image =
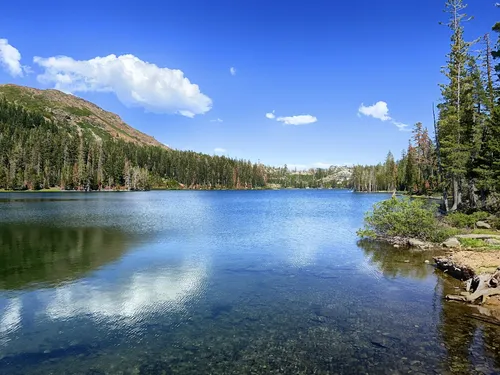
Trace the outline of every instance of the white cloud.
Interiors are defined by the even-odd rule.
[[[375,104],[371,106],[366,106],[362,103],[358,110],[358,116],[363,115],[375,118],[385,122],[386,121],[390,121],[394,125],[401,131],[408,131],[408,125],[397,121],[390,117],[389,114],[388,104],[384,101],[380,101]]]
[[[290,170],[295,170],[295,169],[299,170],[303,170],[308,169],[308,166],[303,164],[287,164],[287,168]]]
[[[231,66],[229,70],[231,75],[234,76],[236,75],[236,68],[232,67]]]
[[[0,39],[0,65],[12,76],[23,76],[24,67],[20,63],[21,58],[21,54],[16,48],[9,44],[7,39]]]
[[[375,104],[371,106],[365,106],[362,103],[358,110],[360,114],[367,116],[373,117],[382,121],[392,120],[390,119],[392,118],[388,115],[389,111],[387,103],[383,101],[380,101]]]
[[[285,124],[286,125],[303,125],[317,122],[317,118],[315,116],[309,115],[295,115],[297,116],[279,117],[276,120]]]
[[[392,120],[391,123],[397,127],[401,131],[410,131],[409,126],[406,124]]]
[[[222,154],[227,153],[227,150],[223,148],[215,148],[214,151],[215,153],[219,153]]]
[[[154,64],[143,61],[131,54],[118,56],[112,54],[105,57],[98,57],[88,60],[78,60],[65,56],[59,56],[46,58],[34,57],[34,62],[44,69],[44,73],[36,77],[40,83],[55,84],[55,88],[69,93],[82,92],[113,92],[122,103],[128,106],[138,106],[155,113],[176,113],[187,117],[191,117],[208,112],[212,106],[212,102],[209,97],[200,92],[199,86],[190,82],[181,70],[162,68]]]
[[[313,163],[313,165],[314,168],[326,169],[331,168],[329,167],[333,165],[330,163],[320,162]]]
[[[217,119],[213,119],[209,121],[212,122],[216,122],[221,123],[224,121],[222,119],[218,118]]]
[[[272,112],[268,113],[265,114],[266,118],[271,119],[275,119],[276,115],[275,117],[275,111],[273,110]]]

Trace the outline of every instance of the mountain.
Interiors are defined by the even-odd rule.
[[[47,119],[54,120],[68,124],[80,129],[86,128],[91,131],[97,138],[113,138],[122,140],[140,145],[157,146],[167,149],[169,148],[150,136],[141,132],[127,124],[117,115],[106,111],[96,105],[81,98],[52,89],[43,90],[11,84],[0,85],[0,98],[4,97],[10,102],[14,102],[28,109],[42,113]]]

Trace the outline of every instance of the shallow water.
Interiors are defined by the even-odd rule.
[[[0,374],[424,374],[492,374],[500,372],[500,329],[466,317],[467,308],[441,298],[459,285],[426,263],[433,254],[392,249],[380,244],[357,242],[355,231],[362,225],[363,213],[386,195],[326,190],[289,191],[163,192],[129,193],[66,193],[0,194]]]

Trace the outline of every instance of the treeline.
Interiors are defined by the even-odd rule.
[[[462,0],[447,0],[445,9],[449,15],[448,25],[451,36],[450,50],[447,56],[447,64],[443,71],[446,81],[441,87],[441,98],[433,126],[434,130],[434,139],[430,138],[426,129],[420,124],[416,125],[408,148],[403,154],[400,160],[395,162],[390,154],[385,163],[374,166],[358,166],[354,168],[352,182],[355,189],[362,191],[387,190],[401,190],[416,194],[430,194],[439,192],[443,197],[444,208],[448,211],[460,209],[500,209],[500,37],[500,22],[493,26],[497,41],[493,46],[488,33],[471,42],[464,39],[464,25],[468,18],[464,11],[466,7]]]
[[[107,136],[105,132],[97,132],[103,136],[98,137],[90,126],[77,127],[65,122],[48,120],[43,114],[0,98],[0,189],[15,190],[34,190],[52,188],[87,191],[100,190],[148,190],[154,188],[223,189],[294,188],[340,187],[347,185],[345,178],[336,179],[333,175],[336,171],[335,167],[301,172],[290,170],[286,167],[277,168],[221,156],[214,156],[188,151],[170,150],[154,146],[142,146]]]
[[[178,187],[211,189],[226,188],[257,188],[266,186],[266,171],[264,166],[246,161],[233,159],[222,156],[213,156],[192,152],[169,150],[153,146],[142,146],[110,138],[99,138],[89,129],[75,127],[69,124],[49,121],[41,114],[27,110],[21,106],[0,99],[0,189],[24,190],[56,187],[69,190],[92,190],[113,189],[144,190],[152,188],[174,188]]]
[[[407,149],[403,151],[400,159],[396,160],[391,152],[389,152],[384,163],[372,166],[364,166],[358,165],[353,168],[351,183],[354,189],[358,191],[370,192],[379,191],[405,191],[412,194],[432,195],[439,186],[439,177],[436,154],[436,149],[427,129],[420,123],[414,125],[413,134]]]

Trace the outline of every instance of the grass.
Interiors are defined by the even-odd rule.
[[[474,234],[478,234],[491,235],[489,234],[496,235],[500,235],[500,231],[493,229],[475,229],[470,233]]]
[[[477,251],[477,250],[488,251],[496,251],[500,250],[500,245],[493,245],[489,244],[484,240],[480,239],[468,238],[459,238],[459,241],[463,247],[473,249]]]
[[[59,192],[64,191],[57,187],[51,187],[53,188],[49,188],[37,190],[16,190],[0,189],[0,193],[30,193],[49,192]]]
[[[78,116],[90,116],[94,113],[93,112],[86,108],[67,106],[69,107],[65,107],[65,110],[69,113]]]

